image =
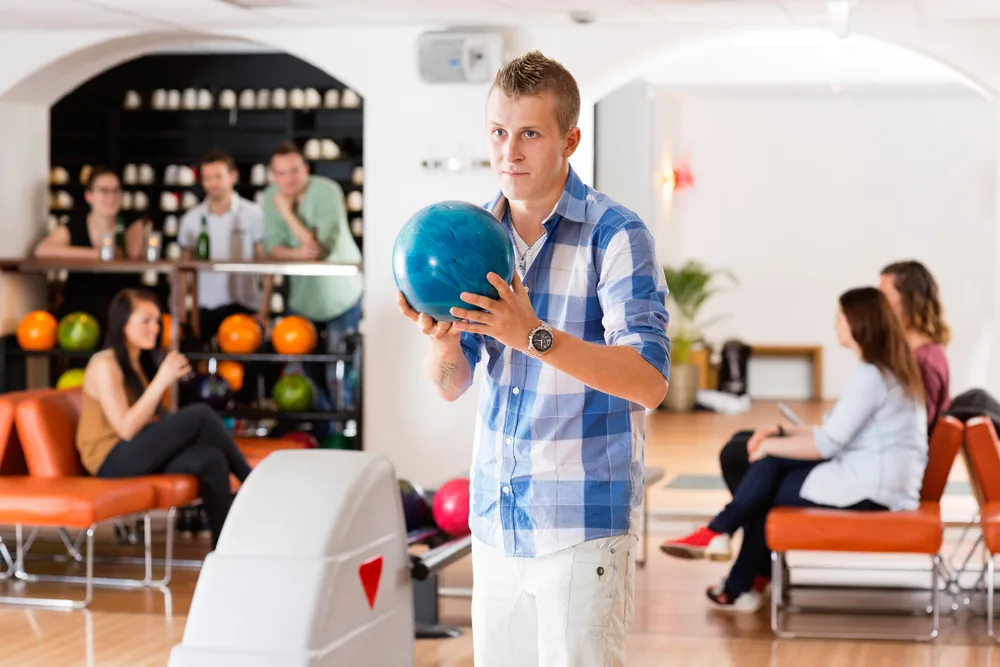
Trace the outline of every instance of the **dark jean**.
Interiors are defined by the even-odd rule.
[[[230,488],[230,472],[242,483],[248,477],[251,468],[215,412],[205,404],[196,404],[185,407],[146,426],[130,440],[118,441],[96,473],[99,478],[119,478],[158,474],[189,474],[198,477],[201,497],[211,526],[213,548],[217,545],[218,539],[232,503]]]
[[[755,576],[769,576],[771,553],[766,541],[766,519],[773,507],[829,507],[801,498],[802,487],[810,471],[822,462],[770,457],[766,457],[749,465],[737,486],[732,501],[707,525],[710,530],[731,535],[742,527],[743,539],[740,551],[727,578],[725,592],[731,599],[750,590]],[[886,511],[885,507],[868,499],[848,507],[831,509],[874,511]]]
[[[736,432],[722,449],[719,456],[721,473],[731,494],[735,494],[736,489],[750,466],[747,449],[747,444],[754,431],[750,430]]]

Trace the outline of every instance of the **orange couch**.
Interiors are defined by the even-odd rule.
[[[771,623],[773,632],[780,637],[931,640],[939,634],[938,577],[941,565],[940,551],[943,541],[944,526],[940,515],[940,503],[950,471],[963,442],[965,425],[953,417],[943,417],[937,423],[930,438],[928,463],[923,480],[920,506],[917,510],[894,512],[871,512],[808,508],[775,508],[768,515],[766,532],[768,544],[773,553]],[[931,592],[932,627],[929,633],[920,635],[883,634],[864,631],[852,632],[791,632],[783,628],[783,614],[785,610],[786,581],[785,554],[793,551],[816,552],[836,552],[927,555],[931,562],[932,588]]]

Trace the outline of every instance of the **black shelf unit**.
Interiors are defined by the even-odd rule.
[[[115,170],[123,181],[125,220],[146,218],[153,229],[162,232],[164,251],[177,239],[164,225],[172,215],[178,224],[185,211],[184,194],[200,203],[205,195],[199,183],[166,178],[179,166],[197,169],[202,156],[211,149],[222,149],[232,154],[239,170],[238,193],[253,202],[268,183],[260,178],[273,148],[281,141],[292,140],[305,150],[311,173],[337,180],[348,199],[348,218],[354,238],[363,252],[363,175],[364,101],[347,85],[306,62],[284,53],[192,53],[150,55],[127,61],[92,78],[61,98],[50,111],[50,220],[59,223],[67,216],[87,211],[81,176],[86,167],[104,166]],[[265,406],[237,406],[219,415],[291,422],[326,420],[343,429],[352,420],[357,428],[356,446],[362,449],[362,350],[359,336],[357,354],[277,355],[266,342],[257,355],[228,355],[197,349],[183,349],[195,364],[212,358],[259,364],[281,364],[296,361],[351,364],[357,376],[354,410],[300,413],[270,410]],[[91,354],[54,350],[43,353],[22,352],[13,334],[0,339],[0,383],[5,391],[25,388],[27,361],[33,357],[49,357],[53,384],[59,372],[69,364],[80,366]],[[252,89],[256,104],[259,91],[286,91],[286,108],[245,108],[241,95]],[[171,289],[170,277],[161,274],[153,287],[166,313]],[[318,91],[320,105],[296,105],[292,91]],[[154,109],[158,92],[177,91],[178,105]],[[184,93],[190,90],[210,96],[210,104],[184,105]],[[320,147],[324,139],[333,141],[338,155],[308,154],[309,146]],[[180,206],[165,206],[161,199],[164,192],[176,193]],[[235,93],[235,108],[224,108],[224,91]],[[287,303],[289,275],[276,288]],[[339,105],[328,109],[328,94],[339,96]],[[138,192],[147,200],[141,211],[135,206]],[[61,206],[56,195],[73,200],[70,207]],[[148,165],[152,178],[142,178],[142,165]],[[126,166],[140,178],[128,179]],[[53,297],[60,286],[57,281],[52,284]],[[344,105],[348,95],[355,96],[352,104]]]
[[[50,214],[57,220],[86,209],[80,171],[100,164],[113,169],[123,177],[127,165],[152,167],[153,182],[122,182],[123,189],[132,204],[123,211],[128,219],[148,217],[154,229],[162,232],[168,215],[181,219],[185,206],[163,208],[161,193],[193,194],[199,202],[204,195],[199,183],[184,184],[166,179],[170,165],[197,168],[201,157],[213,147],[232,154],[241,175],[236,188],[241,196],[254,200],[268,182],[253,179],[254,166],[266,166],[269,154],[279,142],[291,139],[306,151],[311,140],[333,140],[339,154],[331,158],[307,154],[311,172],[339,182],[349,200],[348,215],[354,238],[363,252],[363,149],[364,105],[359,95],[357,106],[324,108],[327,91],[335,91],[342,102],[349,87],[318,68],[287,54],[228,53],[220,54],[168,54],[143,56],[106,71],[67,94],[53,106],[50,116],[50,165],[67,171],[68,181],[49,183],[53,206]],[[245,91],[300,91],[312,89],[320,95],[320,108],[292,108],[288,99],[285,108],[239,108],[240,94]],[[152,107],[157,91],[176,91],[181,98],[186,91],[207,92],[211,99],[211,108],[160,108]],[[223,91],[232,91],[237,97],[237,108],[221,108]],[[61,191],[73,198],[71,208],[60,207],[54,196]],[[134,91],[141,101],[138,108],[125,107],[127,94]],[[149,200],[141,211],[135,208],[135,196],[140,191]],[[174,235],[164,233],[164,247],[177,239]]]

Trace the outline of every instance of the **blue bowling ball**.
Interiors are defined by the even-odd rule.
[[[458,321],[449,311],[453,307],[479,310],[459,298],[462,291],[497,299],[500,295],[487,279],[488,272],[497,273],[508,285],[513,280],[514,256],[512,243],[503,225],[488,211],[469,203],[457,201],[445,201],[422,208],[409,219],[397,236],[392,257],[394,278],[397,286],[413,309],[438,321]]]

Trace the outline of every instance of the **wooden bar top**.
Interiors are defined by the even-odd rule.
[[[66,270],[78,272],[105,273],[136,273],[150,271],[161,273],[170,273],[177,270],[190,271],[208,271],[238,273],[253,273],[321,276],[353,275],[362,271],[359,263],[346,263],[266,260],[238,261],[213,260],[209,261],[189,260],[163,260],[152,262],[141,260],[115,260],[111,261],[89,260],[19,258],[0,258],[0,271],[31,273],[42,273],[54,270]]]

